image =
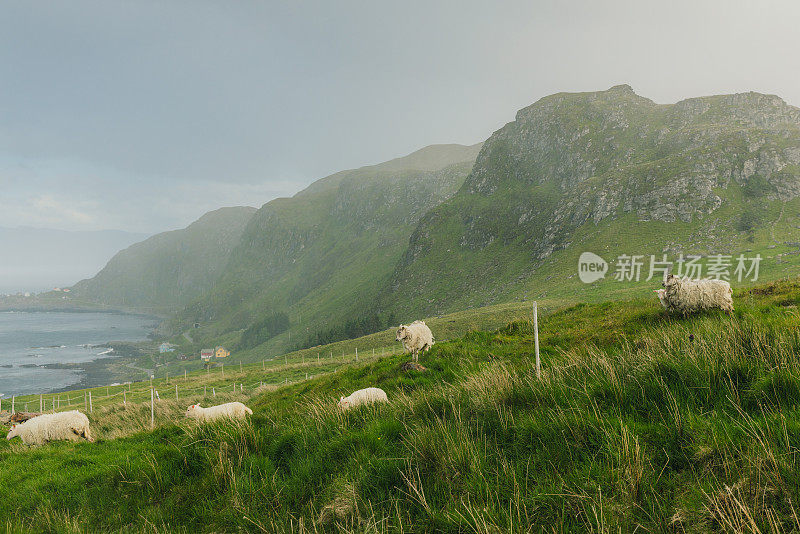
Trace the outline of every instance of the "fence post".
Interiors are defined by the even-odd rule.
[[[320,359],[320,353],[318,353],[317,356],[317,363],[319,363]]]
[[[224,378],[224,363],[221,363],[221,373]]]
[[[176,401],[180,400],[179,399],[178,394],[178,386],[176,382],[175,387]]]
[[[84,391],[84,411],[86,411],[88,410],[88,406],[87,393],[88,392]]]
[[[40,394],[40,412],[44,412],[44,406],[43,395]]]
[[[212,392],[214,397],[216,396],[215,389],[216,388],[212,387]]]
[[[262,371],[265,370],[265,362],[266,361],[262,360]]]
[[[185,382],[188,378],[187,370],[184,370],[184,376]]]
[[[12,401],[11,414],[13,415],[15,412],[15,396],[12,396]]]
[[[92,394],[90,390],[88,394],[89,406],[89,410],[91,414],[93,412],[92,399]]]
[[[358,350],[356,346],[355,351],[355,359],[357,363],[358,361]]]
[[[154,428],[154,390],[151,386],[151,429]]]
[[[537,378],[540,379],[541,377],[541,369],[539,348],[538,329],[538,303],[534,300],[533,307],[534,331],[535,357]]]
[[[123,391],[123,406],[126,406],[127,402],[126,399],[127,391]]]

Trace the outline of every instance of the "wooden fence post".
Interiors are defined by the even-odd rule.
[[[12,396],[12,401],[11,414],[13,415],[15,412],[15,396]]]
[[[154,428],[154,390],[151,386],[151,429]]]
[[[216,396],[215,389],[216,388],[212,387],[212,392],[214,398]]]
[[[358,362],[358,349],[356,346],[355,351],[355,361]]]
[[[221,373],[224,378],[224,363],[221,363]]]
[[[534,300],[533,307],[534,331],[535,357],[537,378],[540,379],[541,377],[541,368],[539,348],[538,327],[538,303]]]
[[[176,401],[180,400],[179,399],[178,394],[178,386],[176,382],[175,387]]]
[[[86,411],[88,410],[88,406],[87,393],[88,392],[84,391],[84,411]]]
[[[126,406],[127,402],[126,399],[127,391],[123,391],[123,406]]]
[[[91,414],[93,412],[92,399],[92,394],[90,390],[88,395],[89,405],[89,410]]]
[[[40,412],[44,412],[44,406],[43,395],[40,394]]]

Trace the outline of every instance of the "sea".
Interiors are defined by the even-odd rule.
[[[136,341],[145,340],[154,327],[156,320],[151,317],[115,313],[73,312],[0,312],[0,399],[8,399],[15,395],[22,395],[59,390],[79,383],[82,377],[79,370],[45,368],[45,364],[60,363],[81,363],[103,358],[114,357],[114,352],[100,345],[113,341]]]

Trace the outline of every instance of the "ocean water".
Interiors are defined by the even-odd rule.
[[[5,400],[14,395],[38,393],[64,388],[77,383],[82,379],[80,371],[60,369],[46,369],[43,365],[53,363],[80,363],[114,356],[113,352],[100,355],[108,349],[95,346],[112,341],[135,341],[144,340],[155,325],[155,319],[141,316],[107,313],[25,312],[0,312],[0,392]]]

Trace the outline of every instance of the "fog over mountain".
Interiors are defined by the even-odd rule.
[[[98,231],[70,231],[24,227],[10,228],[0,227],[0,293],[35,292],[52,289],[57,286],[69,286],[84,278],[94,275],[118,251],[145,238],[147,234],[140,234],[114,230]]]

